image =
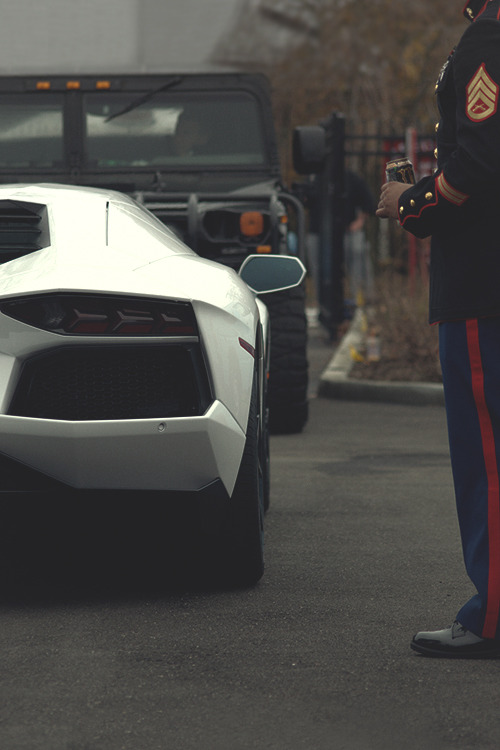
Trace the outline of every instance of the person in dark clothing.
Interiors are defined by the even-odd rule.
[[[358,219],[360,211],[366,216],[374,214],[376,208],[373,196],[367,184],[363,178],[348,168],[345,172],[345,198],[344,203],[345,207],[344,216],[344,222],[347,229]]]
[[[344,257],[345,275],[348,281],[348,291],[354,299],[360,290],[367,297],[371,296],[373,289],[373,272],[365,230],[367,216],[374,215],[376,206],[372,193],[363,178],[351,170],[345,169],[342,222],[344,231]],[[319,289],[320,262],[319,255],[319,237],[321,230],[321,207],[320,182],[316,176],[309,181],[301,184],[301,196],[309,215],[308,245],[308,266],[316,288]]]
[[[370,255],[370,250],[366,235],[365,225],[368,217],[375,213],[375,203],[371,192],[365,181],[357,174],[349,169],[345,171],[344,228],[344,249],[345,273],[348,283],[348,289],[350,296],[355,300],[360,293],[365,298],[370,298],[373,293],[373,270]]]
[[[452,626],[443,630],[417,632],[411,644],[413,650],[428,656],[477,658],[500,657],[500,244],[498,224],[500,197],[500,0],[469,0],[463,12],[471,23],[441,70],[436,86],[440,120],[437,126],[437,168],[432,176],[421,179],[414,187],[390,182],[382,187],[377,214],[380,218],[397,218],[403,228],[420,238],[432,235],[430,277],[430,322],[439,324],[439,339],[452,467],[465,566],[478,592],[460,609]]]

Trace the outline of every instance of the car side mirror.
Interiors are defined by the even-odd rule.
[[[239,275],[252,291],[258,294],[265,294],[293,288],[299,285],[303,280],[306,274],[306,270],[303,264],[297,257],[280,255],[251,255],[246,258],[239,270]]]

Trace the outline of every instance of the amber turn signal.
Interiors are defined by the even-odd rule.
[[[254,211],[250,212],[245,212],[240,215],[240,232],[246,236],[253,237],[262,234],[264,229],[264,216],[259,212]]]

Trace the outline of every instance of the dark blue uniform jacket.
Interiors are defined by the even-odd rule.
[[[423,179],[402,195],[399,204],[399,221],[405,229],[420,238],[432,235],[431,256],[430,322],[500,315],[500,116],[499,105],[500,83],[500,0],[490,0],[467,29],[442,70],[436,86],[440,120],[437,126],[437,169],[433,175]]]

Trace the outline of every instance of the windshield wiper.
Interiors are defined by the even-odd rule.
[[[176,76],[172,78],[159,88],[152,91],[150,91],[134,100],[121,110],[107,117],[104,121],[106,123],[125,114],[134,110],[154,97],[158,94],[173,87],[182,81],[182,76]]]

